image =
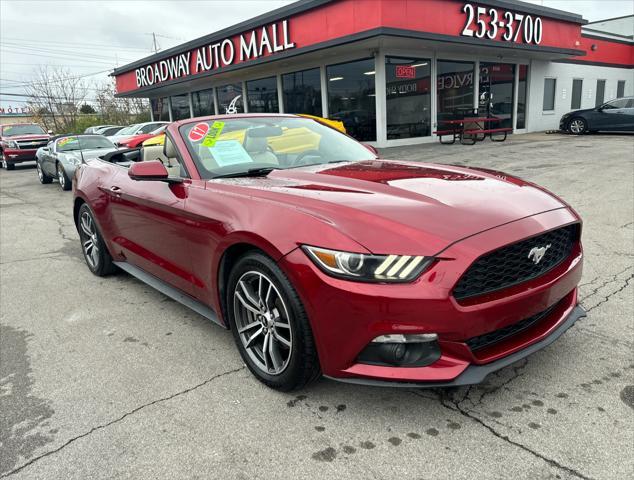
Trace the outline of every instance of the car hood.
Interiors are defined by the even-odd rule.
[[[4,136],[1,138],[6,141],[10,140],[17,141],[28,141],[43,140],[47,140],[51,137],[46,134],[30,134],[26,135]]]
[[[137,135],[115,135],[111,136],[107,136],[106,138],[107,138],[113,142],[117,142],[122,140],[126,140],[134,137]]]
[[[570,116],[582,114],[594,111],[596,109],[592,108],[588,108],[590,109],[582,109],[569,112],[566,115]]]
[[[257,191],[254,195],[290,205],[322,219],[374,253],[424,254],[429,255],[436,254],[451,244],[464,238],[498,226],[547,211],[568,207],[565,203],[547,191],[533,184],[499,172],[441,165],[377,160],[281,170],[275,170],[266,177],[226,179],[221,182],[232,182]]]
[[[111,152],[119,150],[116,148],[101,148],[99,149],[85,149],[80,152],[76,150],[65,152],[61,152],[67,156],[71,156],[80,159],[83,157],[84,160],[101,157]]]

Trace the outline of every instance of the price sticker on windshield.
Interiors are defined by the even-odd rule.
[[[212,125],[207,135],[202,143],[203,146],[208,147],[214,147],[224,128],[226,122],[219,121],[215,121]]]
[[[190,141],[197,142],[205,138],[209,131],[209,124],[202,122],[195,125],[190,131],[188,137]]]

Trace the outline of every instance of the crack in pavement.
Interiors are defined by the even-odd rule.
[[[562,464],[555,460],[547,457],[527,446],[511,439],[508,436],[501,433],[478,417],[461,407],[460,404],[464,398],[458,402],[450,398],[447,398],[447,392],[441,390],[437,396],[440,401],[440,405],[449,410],[457,413],[482,426],[493,435],[509,444],[521,449],[526,452],[554,467],[584,480],[593,480],[592,478],[582,473],[575,469]],[[415,390],[410,392],[416,395],[420,396]],[[424,396],[421,398],[429,398]]]
[[[115,419],[106,423],[92,428],[86,432],[71,438],[60,446],[31,459],[20,466],[0,476],[0,478],[5,478],[18,473],[25,468],[46,457],[57,453],[74,442],[82,438],[86,437],[99,430],[106,428],[123,420],[127,417],[134,414],[147,407],[161,403],[188,393],[206,385],[211,382],[219,378],[236,373],[247,368],[243,365],[242,367],[227,371],[216,375],[198,384],[168,396],[160,398],[135,408]]]
[[[609,294],[605,296],[596,304],[586,309],[586,313],[588,313],[609,301],[613,297],[622,291],[629,286],[632,279],[634,279],[634,274],[632,274],[626,278],[622,285],[616,290]],[[614,279],[608,281],[603,284],[595,289],[592,294],[586,296],[583,300],[584,301],[592,295],[594,295],[600,289],[605,286],[618,280],[615,275]]]

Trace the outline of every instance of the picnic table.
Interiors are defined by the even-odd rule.
[[[435,133],[439,138],[440,143],[445,144],[453,144],[458,138],[461,144],[466,145],[473,145],[479,141],[483,141],[488,135],[491,141],[501,142],[506,140],[508,132],[512,132],[512,128],[493,128],[493,123],[499,122],[503,119],[496,117],[463,116],[465,117],[443,120],[439,120],[439,127]],[[451,141],[442,141],[445,136],[451,136]]]

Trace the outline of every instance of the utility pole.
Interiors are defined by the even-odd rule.
[[[154,53],[158,53],[159,47],[157,42],[156,35],[154,32],[152,32],[153,44]]]

